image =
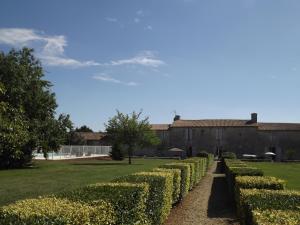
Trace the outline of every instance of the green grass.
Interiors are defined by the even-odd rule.
[[[282,163],[262,162],[247,162],[247,164],[252,165],[263,170],[265,176],[272,176],[283,179],[287,181],[287,189],[289,189],[300,190],[300,163]]]
[[[140,171],[145,171],[152,170],[153,168],[166,163],[172,162],[172,160],[162,159],[133,159],[133,164],[129,166],[127,161],[102,161],[98,160],[64,161],[36,161],[33,168],[9,170],[0,170],[0,206],[16,201],[16,200],[44,195],[74,189],[78,187],[93,183],[109,181],[117,177]]]

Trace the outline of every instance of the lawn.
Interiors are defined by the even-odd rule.
[[[0,206],[10,203],[16,200],[38,196],[73,189],[85,185],[98,182],[109,181],[117,177],[140,171],[146,171],[158,166],[172,161],[173,160],[161,159],[133,159],[133,164],[129,166],[127,161],[104,161],[98,160],[64,161],[36,161],[33,168],[9,170],[0,170]]]
[[[300,163],[281,163],[261,162],[247,162],[247,164],[252,165],[263,170],[266,176],[274,176],[283,179],[287,181],[287,189],[291,189],[300,190]]]

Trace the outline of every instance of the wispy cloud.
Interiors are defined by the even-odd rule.
[[[139,65],[149,67],[158,67],[166,64],[165,63],[165,62],[157,58],[154,52],[152,51],[144,51],[142,52],[136,56],[128,59],[123,59],[114,61],[110,61],[112,62],[108,65],[116,66],[125,65]]]
[[[140,19],[136,17],[135,19],[134,17],[134,21],[135,23],[139,23],[140,21]]]
[[[37,50],[37,55],[46,65],[53,66],[81,67],[90,66],[96,66],[101,64],[94,61],[82,61],[67,57],[64,53],[67,42],[66,37],[62,35],[47,35],[43,32],[32,29],[16,28],[0,28],[0,44],[9,45],[17,48],[22,47],[35,47]]]
[[[144,16],[144,11],[140,9],[140,11],[139,9],[136,13],[136,15],[140,16]]]
[[[128,82],[125,82],[114,78],[104,73],[100,73],[102,74],[95,75],[92,77],[93,79],[105,82],[113,83],[118,84],[129,86],[136,86],[139,84],[137,83],[132,81]]]
[[[110,17],[106,17],[105,20],[109,22],[118,22],[118,19],[116,18]]]
[[[145,30],[153,30],[153,27],[151,25],[147,25],[145,28]]]

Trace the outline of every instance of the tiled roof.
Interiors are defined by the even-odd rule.
[[[257,125],[257,123],[249,123],[249,120],[240,120],[220,119],[215,119],[211,120],[207,119],[209,120],[180,120],[174,121],[171,127],[256,127]]]
[[[75,132],[79,135],[85,140],[99,140],[106,136],[106,134],[101,132]]]
[[[258,128],[260,130],[270,131],[274,130],[287,131],[300,131],[300,123],[259,123]]]
[[[151,124],[152,131],[153,130],[168,130],[168,129],[170,125],[168,124]]]

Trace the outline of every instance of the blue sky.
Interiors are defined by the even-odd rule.
[[[300,122],[299,92],[300,76],[300,1],[294,0],[208,0],[204,1],[190,0],[139,0],[63,1],[59,0],[45,1],[29,1],[2,0],[0,10],[0,50],[7,51],[13,47],[18,48],[25,46],[36,48],[36,56],[40,58],[46,71],[46,78],[54,84],[53,90],[56,94],[58,105],[58,113],[69,113],[76,127],[85,124],[96,130],[104,129],[104,123],[115,114],[116,109],[128,113],[135,110],[143,109],[144,115],[149,115],[151,123],[171,123],[175,110],[182,118],[190,119],[231,118],[248,119],[251,112],[258,112],[258,121],[271,122]]]

